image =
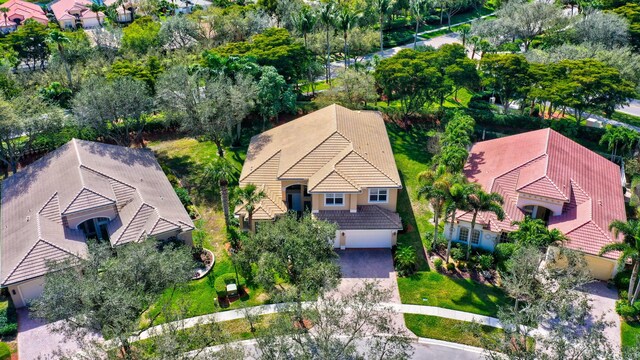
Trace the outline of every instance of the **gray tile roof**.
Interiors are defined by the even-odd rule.
[[[340,230],[362,230],[385,229],[402,229],[402,225],[400,217],[397,213],[387,210],[376,205],[362,205],[357,207],[357,212],[352,213],[348,210],[322,210],[314,215],[318,219],[328,221],[337,224]]]
[[[2,182],[0,257],[0,279],[3,286],[27,280],[47,273],[46,261],[85,256],[87,250],[84,234],[79,230],[66,227],[66,215],[114,206],[118,215],[108,225],[111,243],[117,245],[170,231],[188,231],[193,229],[193,223],[161,169],[151,151],[128,148],[74,139]]]

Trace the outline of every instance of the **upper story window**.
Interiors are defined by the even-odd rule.
[[[344,205],[344,194],[340,193],[329,193],[325,194],[325,205],[330,206],[340,206]]]
[[[388,189],[369,189],[369,202],[372,203],[384,203],[388,202]]]

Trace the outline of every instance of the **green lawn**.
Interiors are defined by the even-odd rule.
[[[631,322],[621,321],[621,338],[623,349],[623,351],[625,347],[640,346],[640,322]]]
[[[405,324],[407,328],[419,337],[448,341],[478,347],[483,347],[492,342],[492,338],[497,337],[503,334],[503,330],[488,326],[462,321],[431,316],[412,314],[404,314]]]
[[[428,221],[433,217],[425,202],[418,202],[416,191],[418,186],[417,179],[418,174],[428,168],[431,155],[426,148],[428,137],[428,131],[415,129],[408,132],[395,125],[389,125],[387,130],[389,135],[392,148],[403,186],[398,198],[397,210],[404,222],[406,228],[399,236],[398,241],[399,245],[410,245],[414,247],[419,255],[419,270],[428,270],[428,265],[423,255],[423,241],[425,234],[433,232],[433,225]]]
[[[217,157],[217,149],[213,143],[206,141],[198,141],[192,138],[173,139],[161,140],[151,142],[149,146],[156,154],[161,165],[168,167],[195,196],[194,200],[202,218],[194,223],[198,229],[194,231],[194,237],[202,235],[204,247],[209,249],[215,254],[215,263],[213,271],[204,278],[196,281],[191,281],[176,289],[175,293],[168,289],[158,303],[147,313],[147,319],[155,315],[161,308],[161,304],[168,304],[175,309],[187,307],[187,317],[197,316],[227,309],[220,306],[217,301],[217,294],[214,287],[214,281],[217,276],[234,272],[228,253],[225,248],[226,236],[223,217],[219,204],[217,194],[208,192],[203,189],[204,185],[200,183],[199,178],[205,165]],[[268,297],[261,288],[249,284],[249,294],[241,299],[230,304],[230,309],[239,307],[242,302],[252,306],[262,304],[268,301]],[[225,157],[237,167],[239,172],[246,155],[246,146],[235,149],[225,148]],[[162,315],[156,322],[164,322]]]
[[[420,272],[410,277],[397,279],[402,303],[433,306],[468,312],[488,316],[496,316],[500,305],[509,301],[504,292],[498,287],[476,283],[472,280],[454,279],[431,270],[430,272]]]
[[[614,120],[636,126],[640,126],[640,117],[616,111],[611,117]]]

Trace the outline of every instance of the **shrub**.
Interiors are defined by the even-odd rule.
[[[616,306],[615,308],[617,313],[621,316],[627,318],[633,318],[639,315],[640,313],[640,308],[630,305],[628,301],[626,300],[621,299],[616,302]]]
[[[197,218],[199,214],[197,208],[194,206],[196,205],[189,204],[191,205],[187,205],[186,208],[190,217],[193,219]]]
[[[478,256],[478,263],[483,270],[487,270],[491,268],[493,266],[494,258],[492,255],[488,254],[485,254]]]
[[[11,351],[9,346],[7,343],[1,342],[0,343],[0,360],[10,359],[11,355]]]
[[[192,200],[190,195],[188,191],[184,188],[179,187],[175,187],[174,189],[180,200],[182,204],[186,207],[192,204]]]
[[[626,270],[618,272],[614,278],[614,282],[619,291],[624,291],[628,290],[630,281],[631,274],[631,270]]]
[[[507,260],[512,256],[516,249],[516,244],[514,243],[500,243],[495,246],[495,248],[494,253],[495,257],[498,262],[503,262]]]
[[[400,276],[407,276],[413,274],[415,271],[417,262],[417,258],[415,249],[411,246],[402,246],[397,248],[395,256],[396,268]]]
[[[13,303],[8,296],[6,299],[6,307],[0,310],[0,336],[6,336],[15,335],[17,332],[17,314]]]
[[[434,265],[437,271],[442,271],[443,267],[443,260],[439,258],[436,258],[434,261]]]
[[[454,271],[455,269],[455,264],[453,263],[447,263],[446,268],[449,271]]]
[[[451,249],[451,256],[454,260],[459,261],[464,260],[466,257],[466,251],[461,247],[456,246]]]

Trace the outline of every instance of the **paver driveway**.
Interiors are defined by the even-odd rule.
[[[592,308],[591,313],[593,318],[599,318],[604,315],[604,320],[611,323],[613,325],[605,329],[605,335],[611,344],[619,351],[621,344],[621,335],[620,318],[615,311],[615,303],[618,298],[618,295],[616,289],[608,287],[606,283],[598,281],[585,285],[584,290],[591,301]]]
[[[400,303],[400,298],[398,290],[397,281],[395,270],[393,264],[391,249],[348,249],[346,250],[337,250],[340,257],[340,263],[342,274],[342,279],[337,291],[343,294],[349,293],[366,281],[377,281],[381,287],[388,289],[391,293],[391,297],[387,302]]]

